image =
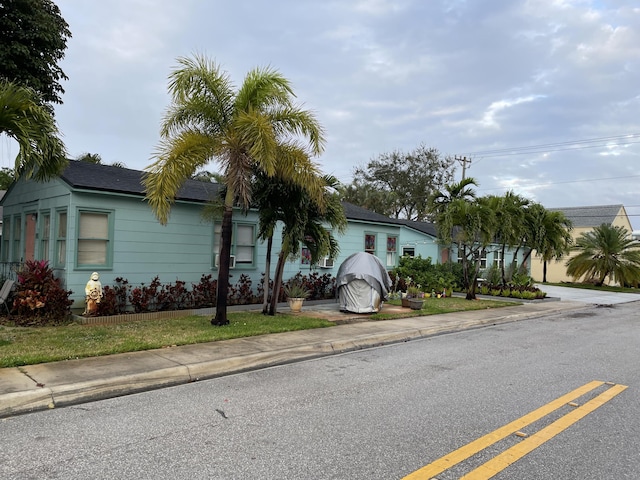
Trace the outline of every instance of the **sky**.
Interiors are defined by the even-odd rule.
[[[409,152],[421,145],[437,148],[442,155],[469,159],[465,174],[476,179],[478,195],[503,194],[509,189],[549,208],[595,205],[624,204],[635,230],[640,228],[640,5],[635,0],[236,0],[232,1],[208,0],[54,0],[73,32],[61,67],[70,79],[64,82],[63,105],[56,106],[56,117],[71,159],[85,153],[100,154],[104,163],[120,162],[140,171],[150,164],[159,140],[159,126],[168,104],[167,77],[177,64],[176,58],[201,54],[213,59],[239,86],[250,69],[271,66],[290,80],[299,103],[314,112],[326,131],[327,143],[324,153],[317,159],[324,173],[333,174],[343,183],[351,183],[353,170],[384,153]],[[5,139],[0,146],[1,166],[11,166],[18,149]],[[461,162],[457,162],[456,181],[462,177]]]

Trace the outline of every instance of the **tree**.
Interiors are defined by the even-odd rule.
[[[411,220],[424,221],[428,218],[427,203],[427,198],[434,192],[442,188],[453,179],[455,168],[454,160],[449,157],[442,157],[437,149],[422,145],[408,153],[397,151],[383,154],[372,160],[364,167],[356,168],[352,185],[345,190],[351,194],[344,199],[365,207],[371,207],[362,202],[362,194],[358,191],[364,189],[368,197],[372,198],[372,192],[379,192],[383,194],[384,203],[376,202],[382,211],[375,209],[378,213],[397,218],[405,218]]]
[[[270,179],[263,175],[257,175],[256,201],[260,214],[259,238],[267,241],[267,255],[265,271],[265,292],[263,306],[263,313],[276,314],[284,266],[287,259],[298,255],[301,243],[304,243],[309,250],[312,264],[316,263],[324,256],[336,257],[339,252],[339,247],[333,236],[333,231],[344,232],[347,222],[339,196],[334,190],[338,183],[336,178],[331,176],[323,176],[321,180],[324,186],[323,202],[319,204],[305,189],[289,181],[278,180],[278,177]],[[270,303],[267,307],[270,272],[271,254],[273,233],[278,222],[283,222],[282,243],[277,263]],[[330,227],[325,229],[325,224]]]
[[[0,77],[35,90],[45,103],[63,103],[59,95],[65,93],[59,81],[69,79],[57,63],[64,58],[68,38],[72,37],[68,25],[61,15],[58,7],[51,0],[0,0]]]
[[[32,178],[38,181],[44,181],[61,174],[67,164],[65,147],[59,136],[58,128],[51,112],[41,105],[40,99],[34,90],[0,79],[0,134],[4,133],[17,142],[19,147],[19,151],[15,161],[14,174],[16,179],[23,177],[27,179]]]
[[[98,154],[94,154],[86,152],[76,158],[77,161],[81,161],[86,163],[99,164],[103,164],[102,161],[102,157]]]
[[[507,283],[507,278],[505,266],[505,256],[507,248],[520,247],[521,242],[524,235],[525,223],[525,211],[529,201],[522,197],[510,191],[503,196],[488,196],[489,207],[493,210],[496,217],[496,240],[499,244],[501,279],[503,285]],[[513,262],[516,262],[518,249],[515,250]]]
[[[355,178],[351,184],[347,185],[338,185],[337,189],[342,199],[345,201],[364,208],[372,212],[390,217],[394,215],[392,204],[389,200],[390,197],[387,191],[377,190],[374,186],[368,183],[364,183],[360,178]]]
[[[226,305],[228,293],[233,207],[239,205],[246,210],[251,206],[252,178],[257,170],[272,178],[277,172],[307,189],[312,198],[322,199],[322,185],[317,181],[319,169],[310,159],[322,152],[324,145],[323,129],[312,113],[294,104],[294,95],[289,81],[278,72],[270,68],[257,68],[250,71],[239,88],[235,89],[229,77],[214,63],[201,56],[192,58],[178,58],[179,67],[170,74],[169,91],[173,99],[164,116],[161,132],[161,142],[155,154],[156,161],[147,167],[143,181],[150,206],[161,223],[166,224],[177,192],[184,182],[211,161],[217,161],[222,168],[226,190],[222,217],[216,314],[211,323],[215,325],[228,325]]]
[[[496,232],[496,217],[486,197],[482,197],[473,201],[461,199],[456,199],[450,203],[445,212],[439,217],[438,226],[438,232],[453,232],[448,239],[445,234],[443,238],[445,245],[455,245],[458,253],[458,258],[462,260],[463,275],[466,291],[466,300],[472,300],[476,298],[476,288],[481,264],[480,259],[485,256],[487,247],[494,240]]]
[[[14,181],[15,177],[13,169],[6,167],[2,167],[0,170],[0,190],[7,190]]]
[[[525,244],[531,249],[524,255],[523,264],[525,264],[534,249],[541,257],[543,262],[543,282],[546,283],[547,263],[554,259],[560,259],[570,251],[572,240],[571,234],[572,226],[571,221],[560,211],[549,211],[537,202],[529,206],[525,213]]]
[[[444,185],[444,188],[435,190],[427,199],[427,205],[429,213],[433,216],[437,216],[445,212],[451,203],[456,200],[473,201],[476,199],[476,194],[473,188],[478,186],[476,180],[470,176],[458,182]]]
[[[573,250],[581,253],[567,260],[567,274],[576,279],[584,276],[587,280],[594,279],[597,286],[602,286],[607,277],[621,285],[636,285],[640,280],[640,242],[631,239],[629,231],[623,227],[609,225],[604,223],[589,232],[583,233],[577,240]]]

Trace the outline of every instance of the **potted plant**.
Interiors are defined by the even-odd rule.
[[[283,287],[283,290],[287,298],[287,301],[292,312],[297,313],[301,311],[304,300],[309,297],[310,291],[298,282],[293,282]]]
[[[403,305],[413,309],[421,309],[423,304],[423,295],[419,288],[414,286],[412,286],[407,289],[406,301],[406,305],[403,301]]]

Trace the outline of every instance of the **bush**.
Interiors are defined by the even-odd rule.
[[[406,291],[409,286],[419,286],[420,291],[430,291],[434,290],[440,292],[454,288],[461,284],[462,272],[461,266],[450,262],[445,264],[433,264],[431,258],[413,257],[404,256],[400,258],[399,265],[389,273],[396,291]]]
[[[53,271],[49,266],[47,261],[27,261],[17,275],[18,281],[12,304],[12,313],[18,317],[14,322],[20,324],[51,325],[61,323],[67,320],[70,314],[70,307],[73,301],[69,298],[73,291],[66,291],[61,285],[61,281],[54,277]]]

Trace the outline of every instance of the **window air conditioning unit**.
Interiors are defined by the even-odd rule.
[[[320,263],[321,268],[333,268],[334,266],[334,259],[328,257],[324,257]]]
[[[235,255],[231,255],[230,258],[230,267],[231,269],[235,268],[236,259]],[[215,258],[215,267],[218,268],[219,266],[219,259],[220,255],[216,253]]]

